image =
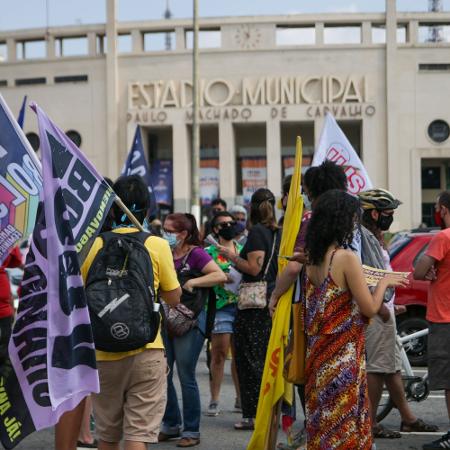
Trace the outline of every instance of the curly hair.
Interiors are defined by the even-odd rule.
[[[358,220],[360,209],[359,199],[339,189],[332,189],[322,194],[318,200],[315,206],[307,229],[305,246],[310,264],[315,265],[321,264],[329,247],[334,243],[341,247],[350,245],[353,239],[353,235],[355,220]]]
[[[316,199],[325,192],[334,189],[339,189],[345,191],[347,190],[347,178],[342,167],[329,160],[326,160],[310,173],[309,175],[307,184],[308,192],[312,200]]]

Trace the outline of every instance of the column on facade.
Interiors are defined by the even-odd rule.
[[[280,122],[277,120],[271,120],[266,123],[266,150],[267,172],[267,187],[278,197],[281,191],[281,145]]]
[[[173,180],[174,212],[188,212],[190,209],[191,175],[191,164],[190,149],[186,124],[182,121],[178,122],[175,122],[172,127],[173,163]]]
[[[118,103],[118,75],[117,52],[117,24],[116,20],[117,0],[107,0],[107,15],[106,32],[107,42],[106,65],[106,138],[108,153],[107,168],[107,172],[110,177],[114,178],[118,175],[119,151],[119,126]]]
[[[234,134],[233,125],[231,121],[224,121],[219,123],[219,157],[220,179],[220,196],[230,205],[235,204],[236,192],[236,154]]]
[[[396,4],[396,0],[386,0],[386,129],[387,173],[388,189],[393,192],[395,196],[401,197],[404,205],[396,214],[395,220],[401,223],[416,223],[421,219],[411,217],[411,190],[409,186],[406,190],[404,181],[409,171],[406,165],[408,161],[398,157],[399,151],[399,136],[398,115],[399,111],[398,94],[398,78],[397,61],[398,57],[397,52],[397,27]],[[420,198],[413,200],[420,202]],[[396,226],[395,221],[393,226],[394,230]]]

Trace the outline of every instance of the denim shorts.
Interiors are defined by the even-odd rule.
[[[230,304],[216,311],[215,319],[214,323],[214,327],[212,331],[213,334],[223,334],[228,333],[232,334],[234,331],[234,324],[236,313],[237,308],[236,304]]]

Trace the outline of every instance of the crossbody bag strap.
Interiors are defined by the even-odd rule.
[[[178,272],[182,272],[181,271],[186,265],[188,259],[192,251],[198,247],[194,247],[190,249],[183,258],[182,261],[180,268],[176,271]]]
[[[277,236],[277,231],[275,231],[273,237],[273,243],[272,245],[271,254],[267,263],[263,276],[262,281],[265,281],[274,253],[276,244]]]

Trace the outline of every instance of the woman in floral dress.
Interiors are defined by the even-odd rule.
[[[368,289],[358,257],[352,251],[344,249],[351,244],[354,227],[359,215],[359,200],[343,191],[333,190],[322,195],[318,200],[313,212],[306,236],[306,245],[309,261],[305,274],[304,316],[307,339],[306,372],[306,423],[308,450],[326,450],[330,449],[353,450],[371,450],[372,440],[365,369],[364,326],[368,318],[374,316],[380,308],[386,287],[405,285],[408,281],[398,276],[387,276],[380,280],[372,295]]]

